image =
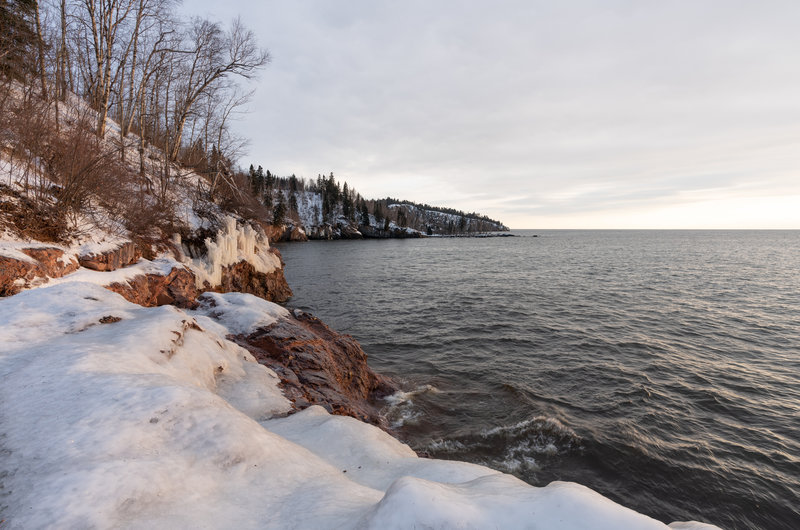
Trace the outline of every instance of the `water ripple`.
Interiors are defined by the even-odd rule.
[[[510,472],[537,486],[556,479],[579,481],[630,507],[665,521],[696,519],[729,528],[800,528],[800,281],[800,232],[705,232],[545,231],[537,238],[451,239],[292,244],[282,247],[295,305],[314,312],[333,327],[351,333],[362,343],[373,367],[403,381],[404,391],[387,404],[386,415],[414,449],[432,456],[469,460]]]

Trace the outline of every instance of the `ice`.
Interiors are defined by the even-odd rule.
[[[319,406],[285,417],[292,405],[279,392],[277,376],[224,336],[282,316],[273,306],[240,294],[212,295],[219,312],[188,312],[169,306],[143,308],[93,283],[68,282],[22,292],[0,301],[0,509],[4,528],[396,528],[667,529],[666,525],[621,506],[578,484],[556,482],[544,488],[532,487],[511,476],[481,466],[459,462],[418,458],[411,449],[378,428],[348,417],[332,416]],[[710,527],[675,525],[678,529]]]
[[[212,286],[220,285],[222,281],[222,268],[243,261],[250,263],[256,271],[263,273],[269,273],[281,267],[280,259],[275,255],[268,252],[269,244],[266,238],[248,225],[239,226],[235,218],[227,216],[223,225],[218,231],[214,240],[206,237],[205,244],[207,251],[206,256],[192,259],[187,256],[188,252],[184,251],[184,255],[179,257],[183,263],[195,273],[197,287],[202,289],[206,281]],[[176,242],[180,248],[180,238],[176,235]]]

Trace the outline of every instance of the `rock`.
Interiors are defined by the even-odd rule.
[[[400,238],[400,239],[413,238],[420,238],[425,237],[421,232],[415,231],[409,232],[404,229],[392,227],[388,230],[379,229],[368,225],[360,225],[359,229],[364,238],[377,239]]]
[[[313,405],[321,405],[333,414],[346,415],[384,427],[379,414],[378,399],[395,392],[398,388],[392,381],[373,372],[367,364],[367,356],[356,340],[350,336],[333,331],[317,318],[309,314],[295,311],[293,315],[247,336],[229,337],[250,351],[260,363],[274,370],[281,378],[281,385],[286,396],[300,409]]]
[[[126,242],[115,249],[97,254],[90,254],[79,256],[78,260],[81,266],[94,270],[101,271],[111,271],[136,263],[141,257],[141,252],[134,242]]]
[[[64,260],[64,252],[61,248],[50,247],[34,248],[21,249],[21,252],[30,257],[34,261],[29,261],[0,255],[0,296],[9,296],[15,294],[24,288],[30,287],[35,280],[49,277],[58,278],[78,269],[78,262],[73,258]]]
[[[79,268],[79,263],[74,257],[64,260],[64,252],[61,248],[49,247],[46,248],[36,248],[22,249],[22,252],[39,262],[39,266],[44,275],[49,277],[58,278],[75,271]]]
[[[280,303],[285,302],[292,296],[292,292],[285,278],[283,269],[284,263],[281,259],[281,267],[269,273],[258,272],[250,263],[243,261],[223,268],[221,285],[207,289],[216,292],[239,292],[251,294],[273,302]],[[281,257],[280,253],[276,248],[270,247],[269,252]]]
[[[308,239],[317,240],[330,240],[336,238],[333,236],[337,235],[334,231],[332,226],[328,224],[324,224],[320,226],[315,226],[308,228],[307,233]]]
[[[343,225],[340,227],[341,239],[363,239],[363,235],[356,227],[349,225]]]
[[[196,300],[199,292],[196,287],[194,274],[182,267],[173,267],[167,276],[155,274],[138,275],[126,283],[117,283],[109,284],[106,288],[121,295],[129,301],[147,307],[166,305],[173,305],[183,308],[195,308],[199,304]]]
[[[0,296],[10,296],[18,292],[31,280],[35,277],[38,270],[38,264],[8,257],[0,256]]]
[[[286,240],[295,242],[299,242],[308,241],[308,238],[304,230],[300,227],[295,226],[290,228],[288,237]]]

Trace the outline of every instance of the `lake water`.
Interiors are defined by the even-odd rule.
[[[385,412],[403,440],[431,457],[471,461],[513,474],[536,486],[560,479],[582,483],[629,507],[664,521],[699,520],[730,528],[800,529],[800,231],[519,231],[519,237],[289,243],[279,247],[287,264],[286,275],[295,295],[288,305],[313,312],[333,328],[358,338],[375,370],[399,380],[405,392],[388,403]]]

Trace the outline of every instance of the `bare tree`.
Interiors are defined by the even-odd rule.
[[[189,59],[176,96],[174,115],[174,126],[175,136],[169,158],[176,160],[181,146],[185,125],[195,104],[215,83],[231,75],[237,75],[247,78],[257,69],[269,62],[269,54],[257,46],[254,34],[243,26],[240,19],[235,19],[227,33],[223,32],[219,25],[208,20],[196,18],[192,22],[190,37]]]

